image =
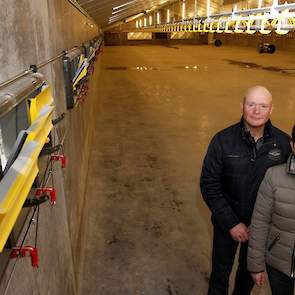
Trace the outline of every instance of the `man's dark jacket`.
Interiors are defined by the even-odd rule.
[[[220,227],[226,232],[236,225],[241,222],[249,225],[257,194],[259,187],[267,169],[272,166],[286,162],[291,151],[290,146],[290,137],[286,134],[272,125],[269,120],[266,124],[262,143],[258,149],[250,133],[246,131],[242,118],[240,122],[221,131],[214,136],[209,146],[203,165],[200,182],[201,190],[204,199],[212,213],[212,223]]]

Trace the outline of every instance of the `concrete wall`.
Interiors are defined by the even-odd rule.
[[[83,248],[83,241],[80,237],[83,230],[83,205],[85,197],[86,182],[89,158],[89,150],[93,128],[94,114],[97,106],[99,87],[98,83],[100,58],[97,59],[95,71],[89,82],[90,90],[86,101],[71,111],[66,110],[61,59],[45,67],[41,71],[52,87],[56,105],[56,115],[66,112],[66,119],[54,130],[56,142],[65,136],[64,149],[68,159],[68,166],[64,172],[56,165],[54,171],[54,185],[57,190],[57,205],[52,207],[47,203],[41,206],[40,211],[38,242],[38,247],[40,258],[39,269],[33,269],[29,258],[19,259],[14,267],[14,261],[11,259],[0,282],[0,294],[4,294],[6,288],[7,295],[30,294],[77,294],[79,277],[80,259]],[[96,25],[91,26],[91,20],[88,19],[66,0],[2,0],[0,13],[1,21],[0,34],[2,41],[0,47],[0,61],[1,65],[0,82],[4,81],[9,78],[28,68],[30,64],[37,64],[96,36],[100,30]],[[33,224],[25,244],[34,244],[34,232],[37,226]],[[0,256],[1,261],[9,254],[9,250],[5,250]],[[44,166],[44,158],[40,162],[40,167]]]

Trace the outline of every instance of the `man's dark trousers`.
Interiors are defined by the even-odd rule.
[[[213,251],[212,254],[212,270],[209,284],[209,288],[208,295],[227,295],[228,293],[229,278],[233,265],[238,246],[238,243],[233,240],[229,233],[225,232],[215,225],[214,228]],[[235,283],[235,287],[232,295],[250,295],[253,287],[254,283],[247,269],[247,249],[248,243],[242,243],[240,248],[239,263],[238,269],[236,274]]]
[[[267,266],[267,271],[270,284],[271,285],[272,295],[293,295],[294,289],[294,278],[292,278],[268,265]]]

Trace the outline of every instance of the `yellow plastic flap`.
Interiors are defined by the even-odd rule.
[[[3,178],[0,182],[0,252],[1,252],[19,215],[25,200],[30,192],[33,183],[38,173],[38,158],[41,151],[48,138],[50,132],[53,127],[52,122],[52,116],[54,108],[50,87],[45,87],[40,94],[31,100],[29,113],[31,124],[29,128],[26,131],[28,135],[24,144],[18,156]]]

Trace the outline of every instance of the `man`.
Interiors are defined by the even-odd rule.
[[[212,213],[212,221],[214,228],[212,259],[212,270],[209,285],[208,295],[228,295],[229,278],[238,246],[241,243],[238,269],[236,275],[233,295],[249,295],[253,287],[253,282],[246,266],[247,254],[247,243],[249,236],[248,229],[258,189],[266,171],[269,167],[286,162],[290,153],[289,136],[272,125],[269,119],[273,109],[272,96],[268,90],[261,86],[255,86],[247,90],[241,106],[243,116],[240,122],[217,133],[213,138],[209,146],[203,165],[200,182],[201,190],[204,199]]]

